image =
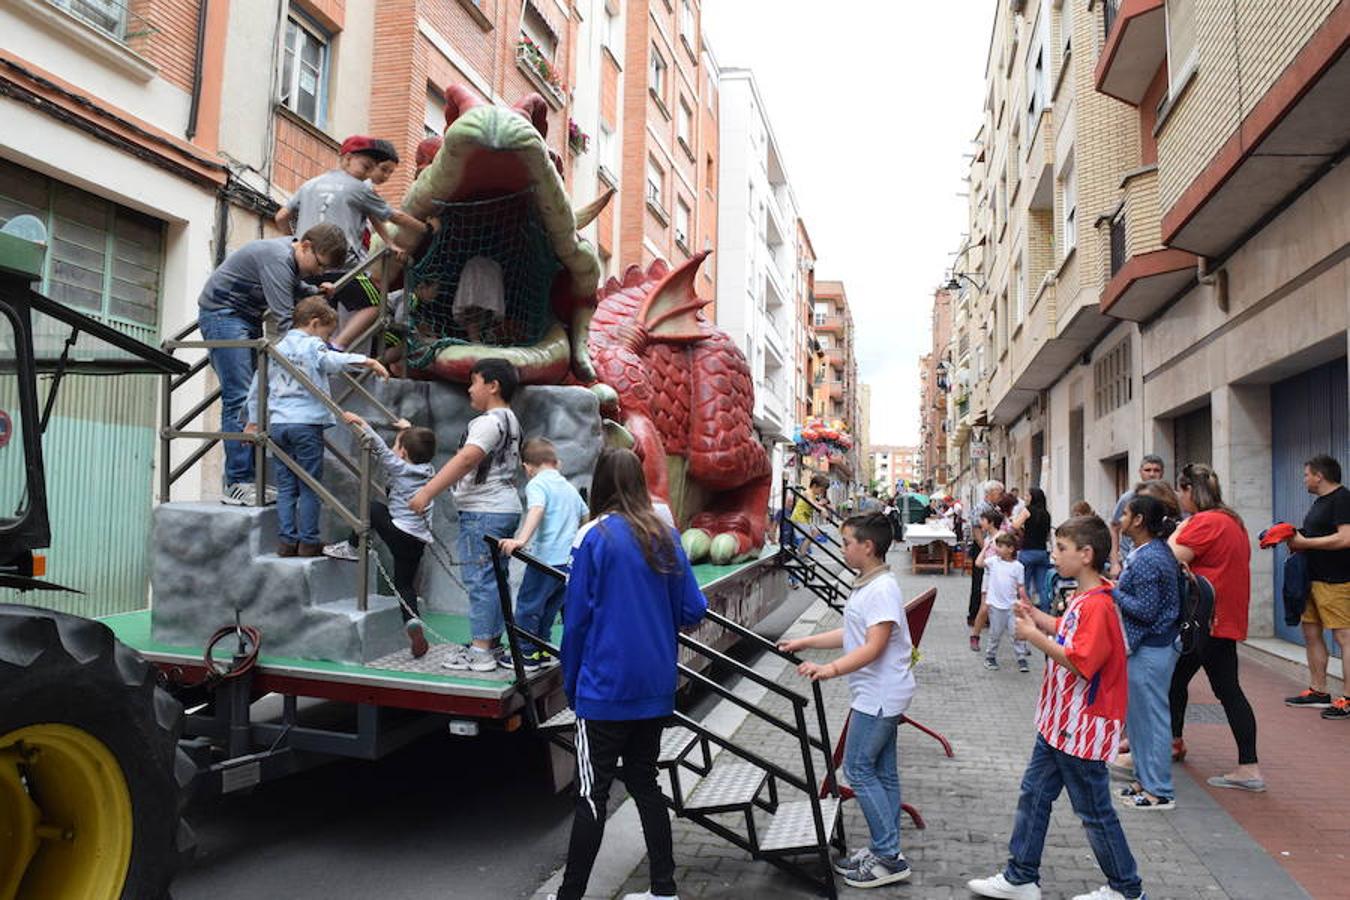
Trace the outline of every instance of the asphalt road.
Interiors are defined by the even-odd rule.
[[[540,752],[533,740],[522,734],[486,733],[472,740],[443,734],[430,735],[377,762],[339,761],[257,788],[252,794],[223,797],[189,816],[200,842],[193,866],[176,879],[174,900],[342,900],[346,898],[492,900],[529,897],[565,859],[572,808],[568,794],[553,796],[544,780]],[[780,635],[814,598],[799,589],[757,630],[768,636]],[[688,698],[697,716],[712,702],[710,698]],[[623,790],[616,784],[612,804],[623,802]]]

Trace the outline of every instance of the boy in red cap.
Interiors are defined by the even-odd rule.
[[[315,224],[330,223],[341,229],[347,238],[349,254],[344,266],[348,270],[359,264],[363,229],[368,220],[374,233],[391,243],[384,223],[391,222],[410,231],[419,239],[426,226],[407,213],[392,208],[376,191],[368,179],[385,163],[398,158],[388,143],[363,135],[353,135],[344,140],[340,148],[337,168],[306,181],[275,216],[276,224],[286,232],[293,224],[296,233],[304,233]],[[366,275],[361,274],[333,297],[333,302],[348,313],[348,319],[331,343],[341,349],[367,328],[376,317],[380,291]],[[339,273],[326,273],[322,280],[335,281]]]

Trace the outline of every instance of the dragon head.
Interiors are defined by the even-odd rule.
[[[577,233],[597,216],[613,192],[574,212],[566,194],[560,157],[546,146],[548,106],[538,94],[528,95],[512,108],[485,103],[459,84],[446,89],[446,127],[441,146],[407,191],[401,208],[433,226],[421,252],[405,272],[405,288],[412,296],[413,345],[421,359],[413,364],[437,378],[466,382],[477,359],[496,356],[513,362],[525,383],[560,383],[571,372],[583,384],[595,380],[586,342],[600,276],[600,263],[595,249]],[[415,242],[394,233],[394,243],[409,246]]]

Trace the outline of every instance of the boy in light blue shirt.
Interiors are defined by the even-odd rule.
[[[299,467],[316,479],[321,478],[324,453],[323,430],[337,423],[329,408],[275,360],[268,367],[268,433],[277,449],[291,457]],[[330,350],[326,342],[337,326],[337,315],[323,298],[309,298],[300,302],[293,312],[293,326],[276,346],[277,351],[326,394],[329,377],[347,368],[368,367],[385,379],[389,372],[377,360],[361,355]],[[285,464],[277,466],[279,540],[278,556],[321,556],[324,546],[320,538],[320,502],[316,493]],[[255,372],[246,403],[247,421],[246,432],[257,432],[258,380]]]
[[[524,442],[521,453],[523,466],[530,479],[526,488],[527,513],[516,536],[499,542],[502,553],[508,556],[533,539],[533,555],[541,561],[564,572],[568,571],[572,546],[580,526],[588,511],[585,501],[560,471],[556,447],[543,437]],[[530,566],[526,571],[517,597],[515,617],[518,625],[530,632],[544,638],[549,638],[555,620],[564,603],[566,588],[565,583]],[[521,640],[522,666],[528,671],[558,662],[540,651],[529,641]],[[499,660],[502,668],[513,668],[513,662],[508,653]]]

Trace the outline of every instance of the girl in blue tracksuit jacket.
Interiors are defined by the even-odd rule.
[[[640,460],[631,450],[622,449],[603,452],[594,471],[590,503],[591,521],[579,531],[574,543],[565,600],[562,660],[566,697],[577,715],[576,734],[578,796],[564,877],[557,900],[581,900],[602,838],[607,801],[619,758],[624,760],[625,783],[638,808],[649,855],[652,898],[676,896],[671,828],[657,780],[657,758],[663,724],[673,711],[677,676],[677,631],[700,623],[708,607],[675,531],[656,518]]]

